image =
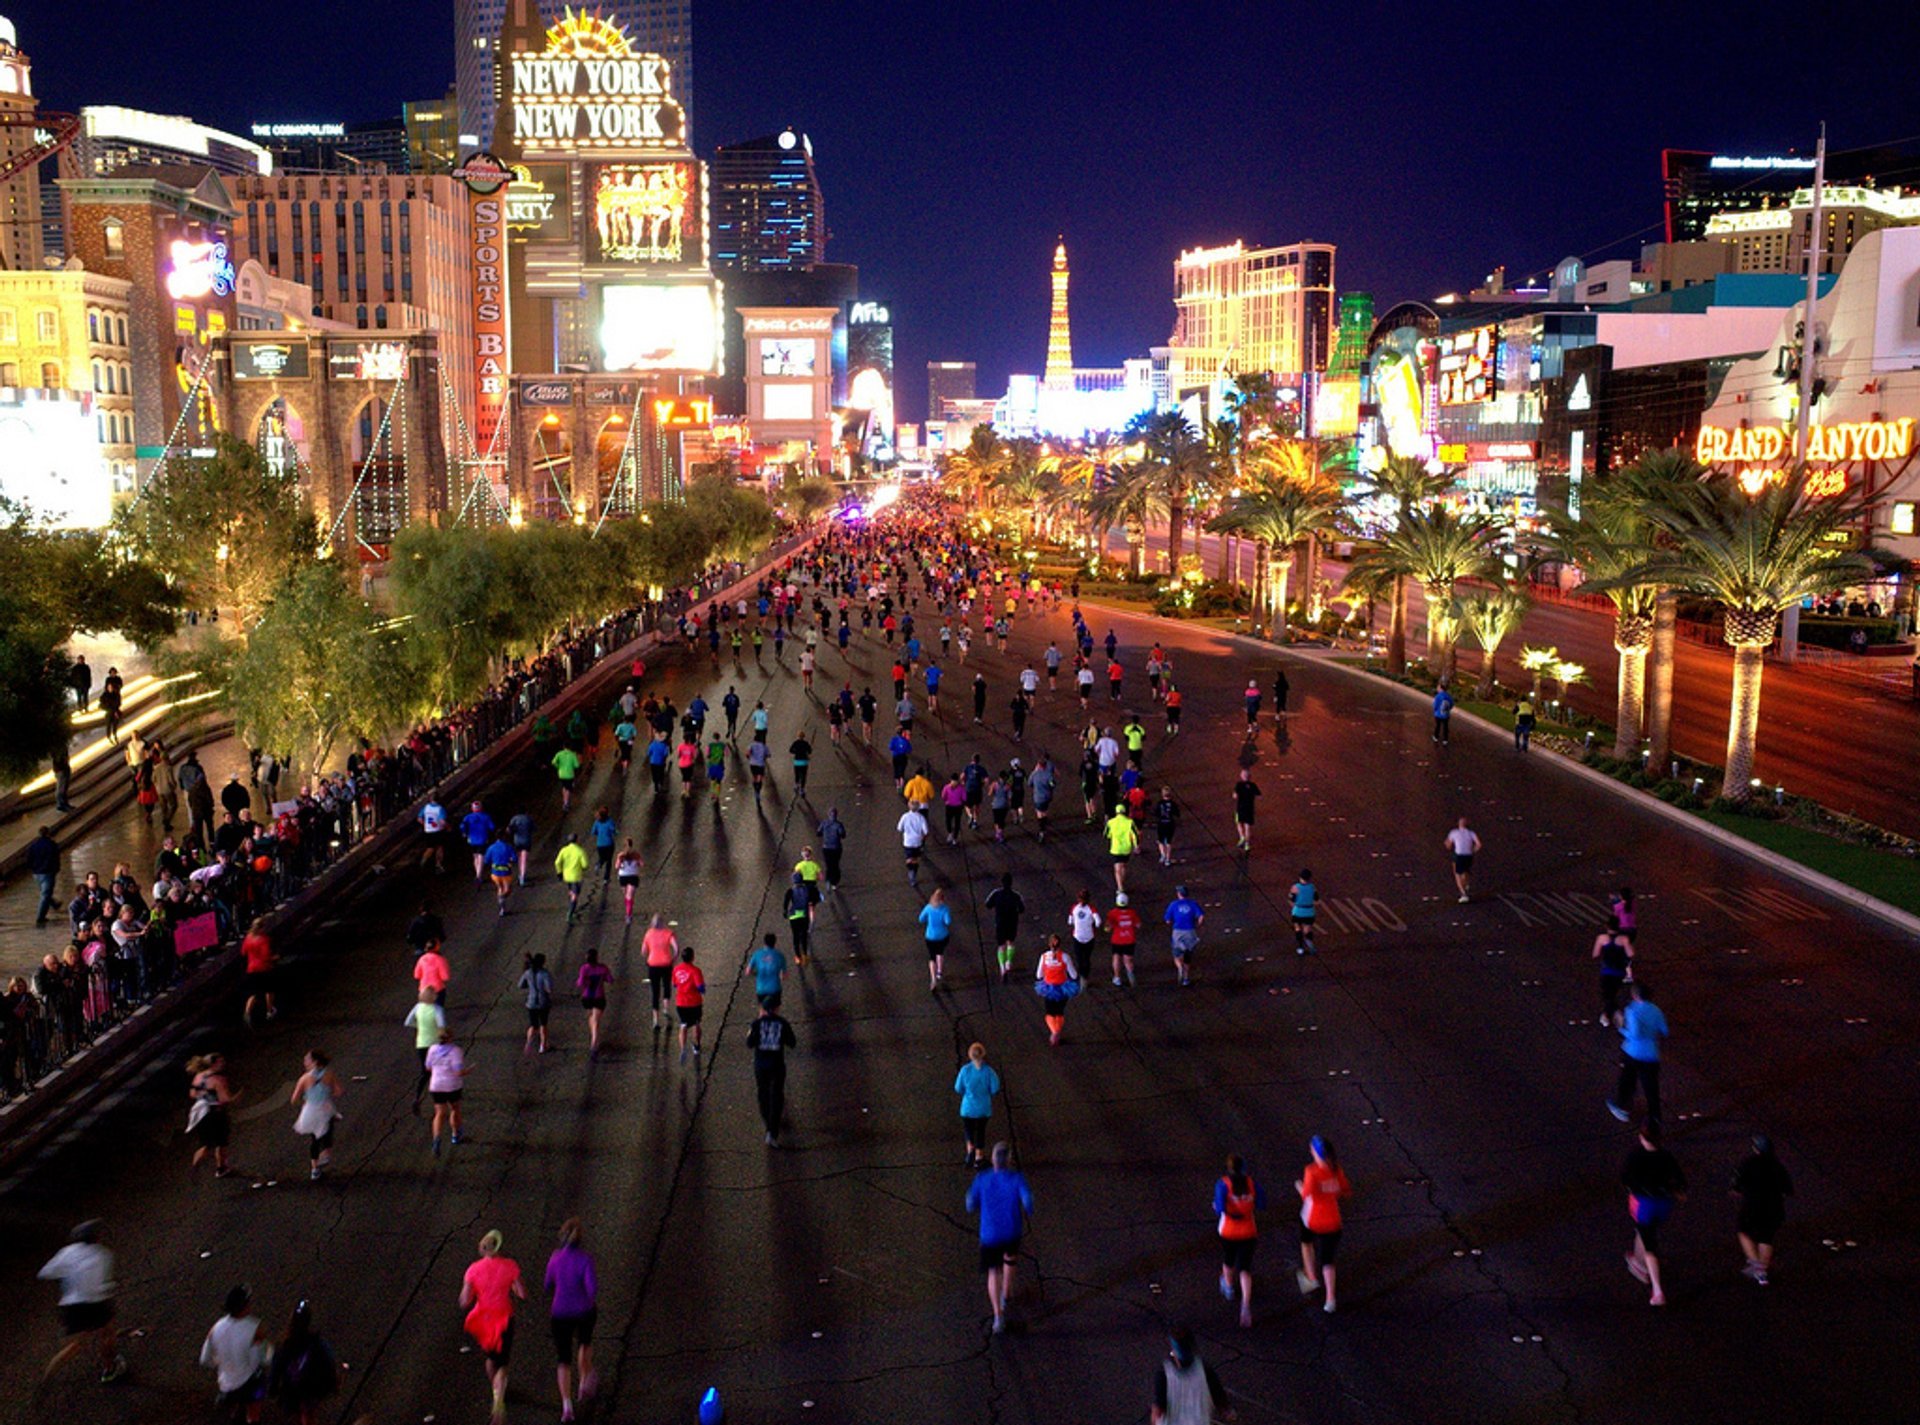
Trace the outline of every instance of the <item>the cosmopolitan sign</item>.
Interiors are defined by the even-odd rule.
[[[1849,463],[1905,459],[1914,452],[1915,418],[1854,422],[1810,426],[1805,459],[1810,462]],[[1703,426],[1696,439],[1695,458],[1705,465],[1768,465],[1791,457],[1796,443],[1791,425],[1741,428]]]
[[[602,58],[546,55],[513,57],[510,72],[514,139],[527,151],[571,150],[579,147],[642,148],[680,147],[684,141],[684,113],[670,95],[667,60],[658,55],[638,54]]]

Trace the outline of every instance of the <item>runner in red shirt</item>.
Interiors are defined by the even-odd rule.
[[[271,1021],[277,1014],[273,990],[273,970],[275,959],[271,942],[260,920],[255,920],[240,945],[245,962],[243,1023],[253,1025],[256,1003],[263,1002],[266,1018]]]
[[[689,1055],[689,1034],[691,1030],[691,1054],[697,1066],[701,1043],[701,1020],[704,1002],[705,980],[702,971],[694,965],[695,949],[688,944],[680,949],[680,963],[674,967],[672,978],[676,1013],[679,1023],[680,1064],[687,1064]]]
[[[1123,972],[1125,986],[1132,987],[1135,982],[1134,951],[1141,922],[1138,913],[1131,908],[1126,894],[1118,894],[1114,906],[1105,916],[1104,925],[1110,935],[1112,944],[1112,985],[1121,987]]]

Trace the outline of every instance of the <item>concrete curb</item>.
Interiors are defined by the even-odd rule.
[[[143,1051],[175,1044],[201,1024],[205,1010],[239,982],[240,966],[234,953],[215,953],[171,993],[144,1007],[44,1080],[34,1093],[0,1110],[0,1173],[25,1159],[145,1068],[151,1056]],[[265,919],[271,934],[292,939],[343,903],[364,880],[384,869],[384,859],[411,837],[424,793]],[[457,798],[515,756],[524,755],[537,713],[562,714],[626,679],[633,657],[654,652],[663,642],[660,632],[648,632],[613,650],[491,746],[443,778],[432,790],[443,798]],[[699,603],[736,598],[774,567],[806,549],[814,540],[810,536],[786,547]]]
[[[1920,938],[1920,917],[1744,838],[1561,753],[1548,751],[1546,761],[1641,807],[1786,876],[1863,911],[1908,934]],[[1398,690],[1424,709],[1430,705],[1430,695],[1372,672],[1336,662],[1334,650],[1310,655],[1275,645],[1261,645],[1270,651],[1312,666],[1323,666],[1366,681],[1370,684]],[[1507,730],[1475,714],[1456,708],[1452,718],[1508,742],[1512,736]]]

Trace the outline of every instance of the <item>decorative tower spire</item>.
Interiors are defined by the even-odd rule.
[[[1072,384],[1072,361],[1068,307],[1068,290],[1069,274],[1063,235],[1056,246],[1051,276],[1052,297],[1048,345],[1044,375],[1044,385],[1050,388],[1069,388]]]

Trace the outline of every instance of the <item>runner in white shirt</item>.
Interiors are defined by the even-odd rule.
[[[1464,816],[1458,819],[1457,826],[1446,834],[1444,843],[1453,856],[1454,876],[1459,893],[1459,903],[1469,902],[1469,879],[1474,856],[1483,847],[1479,837],[1467,826],[1467,820]]]
[[[1029,663],[1023,670],[1019,676],[1020,687],[1025,695],[1031,700],[1037,692],[1039,677],[1038,673]]]
[[[1109,727],[1095,743],[1094,749],[1100,770],[1104,774],[1111,771],[1117,766],[1121,753],[1120,745]]]
[[[1069,912],[1069,921],[1072,937],[1076,945],[1082,947],[1091,947],[1101,922],[1100,912],[1091,904],[1087,890],[1083,889]]]
[[[918,871],[922,850],[929,831],[927,820],[918,804],[910,804],[907,810],[900,818],[896,826],[901,835],[910,886],[918,886]]]

